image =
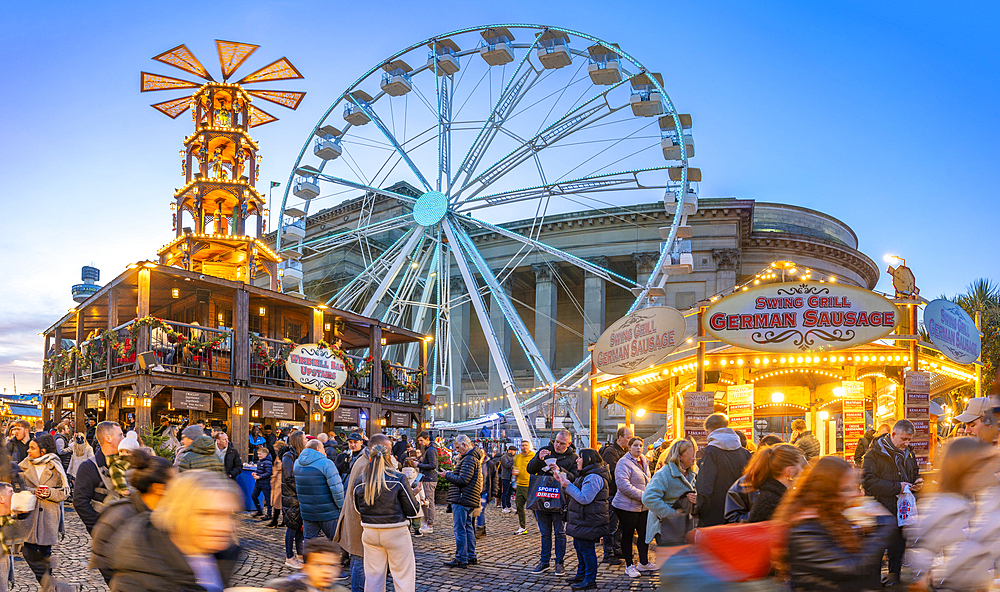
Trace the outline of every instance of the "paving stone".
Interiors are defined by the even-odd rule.
[[[455,551],[451,515],[438,505],[434,533],[413,539],[417,570],[417,592],[438,592],[442,590],[488,590],[492,592],[520,591],[529,588],[534,592],[568,592],[565,577],[554,576],[554,569],[539,575],[529,573],[539,559],[540,538],[533,516],[528,514],[528,535],[513,535],[518,526],[516,514],[504,514],[492,506],[487,509],[487,536],[477,541],[478,565],[462,570],[449,569],[442,564],[451,560]],[[243,551],[232,581],[233,586],[259,586],[270,579],[295,572],[284,565],[284,528],[268,528],[259,520],[241,513],[237,528]],[[53,550],[56,577],[77,587],[82,592],[108,592],[99,571],[87,569],[90,556],[90,539],[76,513],[67,507],[65,523],[66,536]],[[625,575],[623,567],[599,563],[597,584],[600,589],[636,592],[655,591],[659,586],[659,575],[646,575],[633,579]],[[15,592],[34,592],[40,590],[27,564],[18,556],[14,562]],[[572,539],[568,537],[565,561],[566,577],[574,576],[577,565]]]

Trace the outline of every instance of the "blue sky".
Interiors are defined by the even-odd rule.
[[[693,113],[704,197],[728,196],[789,203],[824,211],[848,223],[859,236],[861,249],[877,261],[887,252],[905,256],[925,297],[957,293],[978,276],[1000,279],[995,254],[1000,251],[996,191],[998,184],[998,30],[1000,5],[991,3],[863,2],[701,2],[697,3],[529,2],[255,2],[231,3],[61,2],[8,4],[0,21],[0,59],[5,77],[0,98],[0,173],[4,183],[0,273],[0,385],[10,392],[13,372],[22,392],[40,387],[41,331],[73,305],[68,292],[82,265],[94,262],[109,280],[136,259],[151,258],[170,235],[169,199],[181,180],[177,150],[191,123],[186,114],[173,122],[147,105],[176,95],[138,93],[139,70],[178,75],[148,58],[184,42],[215,71],[214,38],[262,45],[243,69],[255,68],[286,55],[307,77],[282,87],[309,92],[298,112],[270,108],[282,120],[254,130],[264,155],[260,178],[284,181],[307,134],[328,105],[365,70],[412,42],[463,27],[500,22],[531,22],[572,28],[618,44],[650,68],[665,73],[665,87],[680,111]]]

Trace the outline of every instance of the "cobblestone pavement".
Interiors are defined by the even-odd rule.
[[[538,561],[539,535],[532,516],[528,515],[528,535],[513,535],[517,527],[517,514],[504,514],[491,505],[487,512],[487,536],[477,542],[479,565],[463,570],[452,570],[441,565],[453,557],[455,548],[450,514],[445,513],[443,506],[438,506],[435,533],[414,539],[418,592],[461,590],[499,592],[529,589],[537,592],[570,590],[564,578],[555,576],[552,571],[535,576],[529,572]],[[269,529],[245,513],[239,522],[238,531],[244,552],[232,585],[258,586],[268,579],[292,573],[284,564],[284,528]],[[75,512],[67,507],[65,539],[52,550],[57,562],[55,576],[87,592],[108,591],[97,570],[88,570],[90,539]],[[622,566],[611,566],[600,563],[597,583],[600,589],[642,592],[658,589],[658,577],[655,573],[634,579],[626,577]],[[39,589],[26,563],[18,557],[14,560],[15,592],[33,592]],[[567,576],[575,574],[576,559],[571,540],[568,536],[565,564]]]

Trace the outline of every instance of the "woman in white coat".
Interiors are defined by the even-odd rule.
[[[967,437],[954,439],[945,449],[937,482],[937,491],[923,496],[918,505],[918,524],[907,530],[907,550],[915,581],[924,584],[924,589],[960,592],[991,589],[989,570],[1000,560],[1000,486],[996,475],[1000,467],[1000,456],[992,446],[975,438]]]
[[[617,463],[614,475],[617,491],[612,501],[612,507],[618,517],[621,533],[621,552],[626,564],[625,573],[634,578],[639,576],[641,571],[653,571],[657,567],[649,561],[646,539],[646,527],[648,512],[642,501],[642,495],[650,480],[649,461],[643,453],[643,442],[641,438],[633,437],[629,442],[628,452]],[[639,565],[632,565],[632,546],[635,535],[639,535],[636,544],[639,554]]]

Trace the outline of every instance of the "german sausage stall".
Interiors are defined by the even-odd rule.
[[[979,333],[969,315],[948,301],[927,302],[917,297],[890,298],[861,288],[830,281],[767,282],[779,276],[766,270],[726,295],[712,298],[690,310],[675,314],[697,320],[696,328],[653,353],[646,352],[666,338],[623,332],[621,325],[638,326],[631,314],[612,326],[594,347],[591,382],[592,408],[613,403],[626,407],[626,421],[639,435],[654,433],[669,439],[689,434],[704,445],[703,419],[715,411],[728,414],[731,426],[744,432],[753,442],[770,433],[788,441],[794,419],[802,419],[821,442],[823,454],[842,454],[853,460],[857,441],[868,427],[906,417],[917,427],[913,445],[921,465],[931,462],[940,423],[942,434],[954,410],[965,404],[957,389],[968,386],[978,388]],[[916,329],[917,308],[925,304],[924,321],[932,342],[923,342]]]

